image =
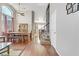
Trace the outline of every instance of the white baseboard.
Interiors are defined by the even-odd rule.
[[[59,56],[61,56],[61,55],[57,49],[55,47],[55,49]]]
[[[52,45],[60,57],[61,55],[57,49],[55,49],[57,48]]]

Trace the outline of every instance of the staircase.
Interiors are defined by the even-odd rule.
[[[44,30],[39,36],[40,40],[40,43],[43,45],[51,45],[51,43],[49,35],[47,32],[47,31]]]

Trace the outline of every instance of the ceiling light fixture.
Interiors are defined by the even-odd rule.
[[[21,6],[20,2],[18,5],[19,5],[19,10],[16,12],[22,16],[24,16],[24,12],[20,10]]]

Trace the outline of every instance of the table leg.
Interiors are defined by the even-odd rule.
[[[3,39],[3,42],[5,42],[5,36]]]
[[[21,38],[22,42],[22,44],[24,40],[23,35],[21,35],[22,39]]]
[[[10,47],[8,45],[8,51],[7,49],[8,56],[10,52],[9,51]]]

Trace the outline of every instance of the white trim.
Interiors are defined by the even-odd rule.
[[[61,56],[61,55],[57,49],[52,45],[50,46],[53,46],[58,55]]]
[[[59,56],[61,56],[61,55],[57,49],[55,47],[55,49]]]

